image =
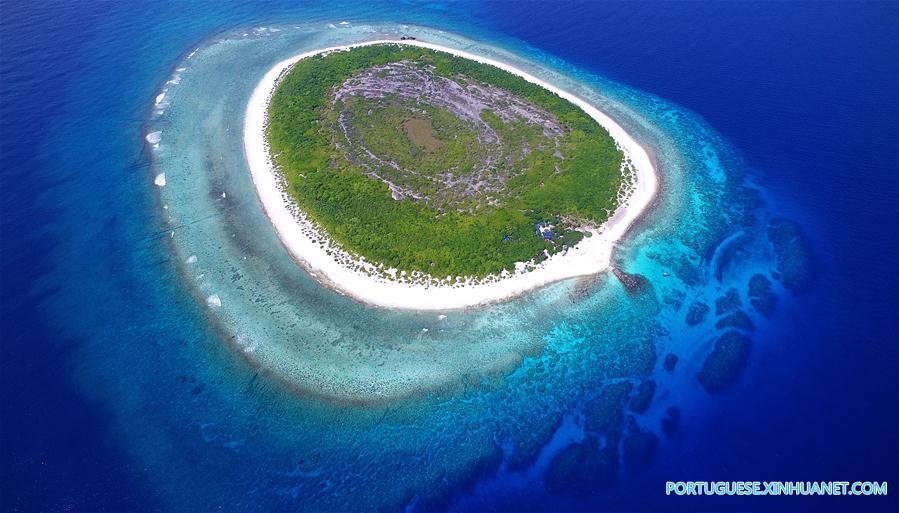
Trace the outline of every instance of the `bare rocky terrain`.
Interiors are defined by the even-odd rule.
[[[501,202],[506,193],[506,181],[526,171],[533,161],[528,158],[536,149],[557,160],[565,158],[560,141],[566,130],[552,114],[506,90],[459,75],[448,78],[435,73],[433,66],[418,62],[400,61],[364,69],[336,87],[331,93],[331,106],[336,115],[335,145],[350,162],[389,186],[394,199],[413,198],[443,210],[450,209],[471,211]],[[434,120],[434,134],[425,134],[442,142],[429,150],[418,147],[407,140],[407,146],[386,143],[397,139],[374,130],[403,131],[409,120]],[[453,156],[452,141],[470,136],[470,142]],[[456,118],[449,124],[439,122],[441,112]],[[386,123],[379,116],[384,109],[392,109]],[[371,133],[385,138],[372,139]],[[388,126],[375,127],[375,122]],[[439,152],[447,153],[445,160]]]

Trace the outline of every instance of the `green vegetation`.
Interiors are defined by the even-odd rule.
[[[291,194],[308,216],[348,251],[400,270],[423,272],[435,277],[485,275],[513,269],[516,262],[541,259],[581,240],[581,227],[601,224],[615,208],[621,179],[621,153],[605,129],[572,103],[543,88],[497,68],[447,54],[415,47],[389,44],[361,47],[300,60],[282,79],[270,103],[267,135],[272,155],[283,172]],[[553,223],[553,237],[549,240],[535,233],[535,222]],[[424,82],[431,91],[453,91],[449,94],[416,95]],[[473,110],[485,97],[493,101]]]

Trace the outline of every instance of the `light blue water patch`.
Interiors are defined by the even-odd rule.
[[[196,436],[183,444],[204,457],[196,462],[172,456],[183,448],[167,446],[165,434],[132,428],[129,418],[119,420],[123,437],[145,467],[184,476],[185,488],[164,497],[173,507],[211,509],[197,497],[219,497],[223,504],[241,504],[247,509],[367,510],[429,507],[446,499],[458,485],[498,469],[518,476],[593,469],[600,461],[573,458],[564,466],[551,461],[579,437],[571,435],[572,419],[582,419],[586,440],[629,469],[648,460],[652,440],[663,436],[659,423],[671,405],[691,411],[689,402],[706,397],[695,377],[723,329],[714,304],[733,287],[756,326],[765,321],[748,307],[747,282],[756,272],[773,277],[774,254],[765,232],[769,217],[754,192],[744,185],[742,165],[723,140],[695,116],[657,98],[581,71],[531,49],[515,48],[515,52],[439,30],[407,25],[354,24],[295,24],[237,29],[201,44],[173,66],[159,105],[152,106],[145,128],[151,163],[147,187],[162,173],[166,184],[158,189],[163,231],[184,285],[219,334],[220,348],[192,347],[193,371],[179,376],[184,404],[169,406],[182,409]],[[408,35],[504,61],[585,98],[611,115],[649,149],[662,174],[662,190],[652,209],[616,251],[616,267],[643,277],[644,285],[629,291],[611,274],[562,282],[508,302],[473,310],[421,313],[367,307],[322,287],[291,261],[261,209],[242,153],[243,110],[260,77],[277,62],[303,51],[357,41]],[[202,493],[187,493],[206,468],[233,468],[240,486],[203,482]],[[645,412],[627,412],[640,382],[657,381],[656,398]],[[153,391],[141,390],[121,399],[124,411],[140,410]],[[712,310],[695,325],[686,326],[686,311],[698,300]],[[660,361],[670,351],[680,356],[676,374],[663,370]],[[603,480],[626,471],[613,466]]]

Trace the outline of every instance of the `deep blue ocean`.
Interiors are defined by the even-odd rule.
[[[814,282],[801,294],[781,298],[778,313],[757,337],[769,350],[752,362],[752,380],[700,404],[702,422],[688,423],[694,432],[666,439],[644,471],[625,473],[612,487],[587,496],[521,494],[489,464],[449,487],[441,500],[421,504],[417,510],[496,511],[898,511],[899,488],[886,497],[670,497],[663,494],[666,480],[875,480],[899,487],[899,3],[895,2],[312,2],[74,2],[1,0],[0,5],[0,465],[0,510],[13,511],[303,510],[303,497],[284,489],[274,503],[265,477],[284,461],[276,451],[225,452],[210,440],[226,438],[233,449],[258,432],[269,438],[268,420],[294,411],[255,397],[291,396],[271,379],[258,391],[253,371],[221,346],[220,334],[182,283],[166,241],[143,138],[152,99],[185,54],[215,34],[258,25],[337,21],[403,23],[435,27],[557,60],[559,66],[607,78],[662,98],[704,120],[727,141],[763,199],[800,226],[813,255]],[[226,435],[204,418],[250,418]],[[227,396],[228,378],[240,375],[239,404]],[[221,372],[200,385],[192,381],[205,365]],[[352,472],[378,472],[360,461]],[[378,495],[386,490],[372,488],[352,493]]]

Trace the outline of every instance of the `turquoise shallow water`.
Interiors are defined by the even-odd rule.
[[[489,4],[363,5],[160,4],[4,5],[3,108],[3,171],[3,336],[2,509],[39,510],[491,511],[759,509],[758,502],[674,502],[662,495],[664,479],[885,479],[895,474],[895,284],[889,259],[868,256],[895,254],[895,141],[881,136],[895,126],[895,72],[895,51],[872,52],[894,33],[870,21],[896,15],[872,7],[845,12],[835,5],[753,11],[749,6],[674,5],[662,15],[652,6],[571,5],[567,8]],[[285,254],[256,201],[241,151],[242,109],[261,74],[278,60],[306,49],[383,34],[405,33],[507,60],[597,103],[652,150],[662,172],[663,192],[654,208],[616,251],[618,267],[646,278],[643,286],[628,291],[613,274],[559,283],[514,301],[475,311],[415,314],[367,307],[318,287]],[[886,508],[886,502],[784,502],[780,509]],[[600,71],[688,104],[728,133],[728,141],[691,110],[602,76]],[[749,345],[713,352],[719,335],[733,331],[746,334]],[[772,37],[744,39],[725,27],[738,21]],[[750,278],[758,273],[771,282],[771,294],[750,295]],[[857,60],[848,47],[865,57],[864,82],[847,78]],[[162,87],[168,87],[161,115],[151,104]],[[145,135],[161,131],[159,151],[146,144]],[[703,379],[697,379],[710,354],[718,354]],[[166,172],[166,188],[152,185],[159,171]],[[207,306],[211,294],[221,297],[221,308]],[[852,129],[834,138],[835,122]],[[784,214],[803,223],[773,221]],[[860,172],[877,180],[846,179]]]
[[[662,433],[660,421],[669,407],[692,408],[691,390],[700,390],[695,377],[717,336],[727,330],[714,325],[728,311],[714,311],[692,327],[682,321],[693,301],[712,304],[732,286],[745,304],[748,279],[757,272],[769,277],[777,264],[765,228],[769,215],[744,183],[740,165],[724,142],[695,117],[657,98],[561,65],[537,53],[525,57],[457,34],[420,26],[353,22],[347,25],[303,24],[244,27],[221,34],[188,51],[162,89],[166,96],[153,110],[143,132],[158,135],[159,147],[148,144],[152,174],[165,173],[167,185],[159,189],[160,212],[175,266],[233,355],[295,395],[283,408],[300,411],[283,416],[292,428],[261,427],[256,438],[221,433],[219,422],[200,422],[203,438],[241,455],[271,436],[280,444],[314,440],[314,446],[289,451],[296,465],[283,464],[281,477],[271,477],[268,487],[299,498],[311,509],[358,509],[394,508],[415,500],[436,501],[479,468],[525,466],[537,460],[543,468],[555,457],[552,450],[537,459],[540,449],[562,425],[577,439],[623,440],[643,445],[624,456],[628,468],[644,465]],[[405,34],[511,63],[600,105],[652,150],[665,183],[656,205],[616,254],[617,266],[649,280],[641,290],[629,291],[610,273],[588,279],[565,281],[504,304],[462,311],[417,313],[368,307],[324,289],[298,269],[282,247],[260,208],[241,150],[245,104],[260,77],[278,61],[312,49]],[[659,397],[671,396],[625,421],[616,410],[628,402],[626,393],[612,406],[596,407],[623,384],[655,380]],[[678,353],[683,373],[675,380],[654,378],[661,351]],[[328,414],[302,415],[304,400],[309,408],[341,411],[339,424]],[[384,468],[382,472],[346,472],[360,462]],[[336,480],[341,496],[315,493]],[[765,323],[760,314],[748,308],[747,323]],[[362,489],[390,490],[390,494],[364,496]],[[618,463],[607,463],[610,482]],[[222,305],[207,303],[214,294]]]
[[[190,52],[165,86],[166,94],[146,130],[159,147],[148,144],[156,173],[164,173],[168,184],[160,190],[160,201],[181,270],[199,298],[219,297],[222,307],[209,307],[210,314],[231,332],[234,350],[308,393],[358,402],[378,402],[392,397],[414,395],[458,384],[458,377],[466,375],[475,382],[499,370],[509,370],[519,363],[523,355],[539,350],[541,336],[559,316],[572,315],[587,303],[571,299],[574,281],[547,288],[527,299],[475,310],[419,313],[368,308],[323,289],[301,272],[282,249],[256,199],[242,151],[242,122],[247,100],[261,75],[278,61],[302,51],[404,32],[492,56],[498,51],[479,47],[460,37],[408,26],[324,28],[297,25],[244,29]],[[245,80],[221,80],[232,73],[238,62],[247,71]],[[577,289],[596,288],[583,283]]]

